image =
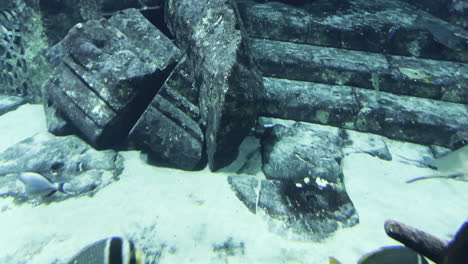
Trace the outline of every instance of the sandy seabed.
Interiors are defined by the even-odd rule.
[[[31,263],[38,264],[63,263],[87,244],[103,238],[115,235],[130,236],[147,228],[153,230],[149,239],[158,245],[164,244],[168,247],[161,256],[160,263],[295,263],[326,264],[329,256],[334,256],[345,264],[355,263],[364,254],[384,246],[399,244],[387,237],[383,228],[384,221],[389,218],[401,221],[449,240],[468,217],[468,182],[434,178],[406,185],[405,181],[420,176],[431,174],[430,170],[403,163],[399,160],[385,161],[366,154],[352,154],[343,159],[343,166],[346,189],[358,212],[360,223],[354,227],[338,230],[333,236],[319,243],[290,240],[271,231],[265,216],[252,214],[236,197],[227,182],[228,173],[212,173],[207,169],[195,172],[190,172],[147,165],[138,151],[121,152],[125,159],[125,168],[119,180],[101,190],[93,197],[74,198],[58,203],[33,207],[29,204],[15,206],[0,212],[0,259],[3,264]],[[0,152],[26,138],[47,130],[42,105],[24,105],[16,110],[0,116]],[[387,140],[388,147],[392,153],[417,159],[423,146]],[[244,253],[232,256],[228,256],[213,251],[213,245],[221,244],[229,239],[245,244]],[[0,201],[0,208],[11,204],[11,199],[3,197]]]

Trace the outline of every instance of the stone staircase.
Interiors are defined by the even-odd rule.
[[[246,29],[252,40],[252,49],[264,77],[265,88],[264,105],[261,115],[328,125],[382,135],[394,139],[428,145],[437,145],[455,149],[468,143],[468,32],[442,20],[405,2],[352,0],[340,5],[333,5],[326,1],[319,0],[303,6],[291,6],[278,2],[259,3],[252,0],[238,0],[239,11]]]

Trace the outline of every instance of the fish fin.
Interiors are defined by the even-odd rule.
[[[41,173],[35,173],[37,174],[44,178],[45,179],[50,183],[52,184],[55,182],[53,181],[52,180],[52,179],[45,175]]]
[[[56,194],[57,190],[53,190],[48,194],[43,197],[51,197],[55,192]]]
[[[333,257],[329,257],[329,264],[341,264],[341,262],[335,258]]]
[[[61,183],[58,183],[57,191],[58,191],[65,194],[71,194],[67,192],[64,190],[64,185],[65,183],[63,182],[59,182]]]

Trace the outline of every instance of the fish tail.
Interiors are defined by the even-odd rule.
[[[64,190],[64,184],[66,183],[62,182],[59,182],[61,183],[58,183],[57,191],[58,191],[65,194],[70,194]]]

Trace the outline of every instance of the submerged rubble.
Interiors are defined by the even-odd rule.
[[[49,51],[49,55],[56,68],[54,72],[42,87],[47,98],[47,106],[52,105],[58,109],[65,119],[72,123],[95,147],[102,148],[114,146],[124,140],[134,123],[156,93],[181,56],[179,49],[136,10],[131,9],[118,14],[107,20],[91,20],[83,24],[78,24],[70,30],[66,37]]]
[[[36,202],[44,202],[61,201],[66,199],[83,195],[92,195],[107,185],[118,179],[119,176],[123,170],[123,158],[113,150],[97,151],[76,136],[57,137],[48,133],[41,133],[24,140],[12,146],[0,153],[0,187],[1,185],[0,197],[13,197],[18,202],[32,201]],[[45,177],[53,183],[64,183],[64,189],[67,193],[59,193],[46,197],[28,197],[24,195],[18,187],[17,182],[18,175],[25,172],[31,172],[39,174]]]
[[[13,199],[16,203],[31,202],[36,204],[62,201],[73,197],[90,196],[118,179],[123,169],[123,161],[117,150],[135,149],[145,152],[151,165],[164,166],[185,170],[201,170],[207,165],[212,172],[231,166],[237,172],[226,179],[245,210],[267,220],[271,230],[290,239],[322,241],[341,229],[358,225],[359,214],[345,189],[342,160],[351,153],[365,153],[387,161],[395,160],[384,138],[427,145],[436,150],[448,151],[468,145],[468,33],[462,28],[411,5],[398,1],[311,1],[306,3],[292,0],[271,1],[255,0],[177,0],[157,1],[103,1],[83,1],[77,10],[61,10],[29,0],[27,10],[45,14],[44,23],[58,21],[68,14],[70,18],[58,25],[49,25],[40,35],[38,49],[44,49],[44,34],[48,35],[50,65],[38,71],[37,79],[23,81],[23,76],[29,77],[32,58],[26,56],[18,24],[12,22],[20,13],[0,8],[0,25],[5,29],[0,38],[1,58],[12,58],[0,62],[17,75],[0,72],[9,83],[0,87],[2,93],[13,94],[17,86],[21,95],[42,96],[49,131],[55,135],[42,133],[18,143],[0,154],[0,197]],[[53,183],[63,183],[63,193],[33,198],[24,195],[17,185],[18,175],[26,172],[39,174]],[[228,257],[245,255],[245,242],[230,238],[213,245],[213,253],[227,262]],[[0,108],[0,115],[31,99],[14,98]],[[239,154],[240,143],[248,137],[259,145]],[[158,259],[165,246],[158,243],[158,250],[151,249],[152,240],[148,238],[144,247]],[[52,65],[55,69],[40,89],[27,86],[43,79]],[[244,159],[240,164],[232,165],[238,154]],[[195,204],[202,206],[205,200],[198,200]],[[197,196],[198,189],[187,196]],[[43,65],[42,56],[36,65]]]
[[[245,31],[234,0],[224,1],[218,0],[212,1],[200,0],[176,1],[171,0],[166,3],[166,22],[177,43],[185,50],[194,71],[193,75],[198,82],[200,89],[199,102],[201,121],[206,129],[205,134],[207,158],[210,169],[217,170],[231,163],[237,155],[239,146],[244,138],[248,135],[255,123],[259,107],[259,97],[263,91],[262,76],[254,61],[248,37]]]
[[[271,217],[282,221],[289,235],[302,239],[319,240],[324,239],[339,228],[353,226],[359,222],[356,210],[346,192],[340,162],[344,155],[342,149],[344,142],[338,133],[333,134],[328,131],[316,130],[302,123],[295,123],[288,127],[278,124],[270,127],[265,130],[262,141],[263,171],[267,179],[256,179],[250,176],[233,176],[228,179],[237,195],[252,212],[256,213],[261,209]]]

